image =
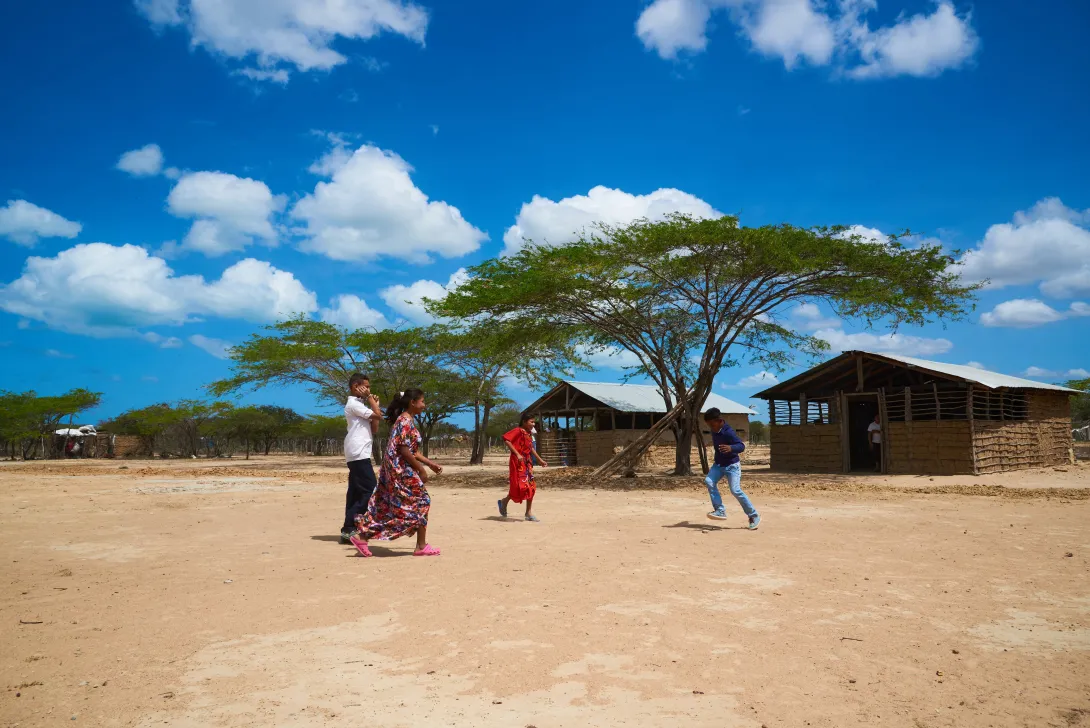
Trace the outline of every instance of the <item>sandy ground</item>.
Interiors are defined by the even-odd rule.
[[[597,726],[1090,726],[1090,465],[970,479],[780,476],[751,464],[743,481],[766,519],[759,532],[747,532],[741,515],[723,525],[706,520],[707,498],[698,479],[640,478],[595,488],[581,471],[541,474],[537,524],[497,517],[501,468],[453,469],[433,482],[431,541],[445,550],[441,558],[414,558],[409,540],[394,542],[366,561],[335,542],[343,505],[343,465],[331,459],[259,458],[249,462],[74,462],[0,466],[0,726],[94,725],[99,726],[503,726],[540,728]]]

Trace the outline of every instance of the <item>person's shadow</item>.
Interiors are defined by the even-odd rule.
[[[706,531],[737,530],[747,530],[742,527],[737,527],[721,526],[705,523],[694,523],[687,521],[682,521],[675,524],[661,526],[664,528],[676,529],[680,528],[693,530]]]
[[[315,535],[310,538],[315,541],[332,542],[339,542],[340,538],[339,536],[329,535]]]

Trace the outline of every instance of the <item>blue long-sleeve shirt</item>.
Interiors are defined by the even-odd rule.
[[[712,432],[712,436],[714,452],[714,464],[718,466],[728,466],[740,461],[739,453],[745,451],[745,445],[735,432],[728,424],[724,423],[722,429],[717,432]],[[730,446],[730,452],[722,452],[719,448],[720,444]]]

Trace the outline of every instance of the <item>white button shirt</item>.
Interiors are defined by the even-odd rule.
[[[344,409],[347,425],[347,432],[344,442],[344,450],[346,462],[372,459],[373,436],[370,423],[375,414],[364,401],[354,396],[349,396]]]

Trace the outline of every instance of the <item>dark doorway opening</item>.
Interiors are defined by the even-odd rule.
[[[848,407],[849,412],[848,427],[850,466],[850,471],[875,471],[878,467],[877,453],[872,449],[868,428],[875,420],[879,413],[877,395],[871,397],[850,396]],[[885,432],[881,440],[885,441]]]

